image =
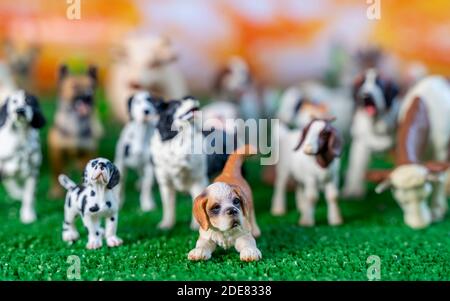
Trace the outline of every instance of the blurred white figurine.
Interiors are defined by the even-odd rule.
[[[0,150],[0,174],[6,190],[11,197],[22,201],[22,206],[20,210],[20,218],[23,223],[30,223],[36,220],[35,205],[35,194],[42,158],[41,147],[38,130],[44,126],[46,121],[41,111],[37,98],[24,92],[23,90],[18,90],[9,95],[0,109],[0,140],[2,143]]]

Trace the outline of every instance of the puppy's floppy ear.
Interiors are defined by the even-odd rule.
[[[129,118],[131,120],[133,120],[132,113],[131,115],[132,104],[134,97],[134,95],[133,95],[129,97],[127,101],[127,106]]]
[[[90,65],[88,68],[87,72],[88,76],[89,76],[93,79],[96,84],[98,80],[98,71],[96,66],[94,65]]]
[[[209,228],[210,224],[208,216],[206,212],[206,207],[208,199],[207,196],[207,192],[203,191],[200,195],[195,198],[193,206],[193,213],[194,217],[197,221],[202,229],[206,231]]]
[[[25,100],[27,104],[31,107],[33,112],[33,116],[31,121],[30,124],[33,128],[38,129],[42,128],[46,124],[46,120],[40,108],[38,100],[36,97],[30,94],[26,93],[25,96]]]
[[[383,92],[385,99],[387,108],[390,108],[395,98],[399,93],[399,86],[394,81],[390,80],[386,80],[383,87]]]
[[[65,64],[61,64],[59,68],[58,75],[59,80],[61,80],[66,77],[69,73],[69,70],[67,65]]]
[[[7,109],[8,103],[9,98],[6,98],[5,102],[0,109],[0,127],[1,127],[5,124],[7,117],[7,113],[8,107]]]
[[[240,187],[236,185],[232,185],[233,190],[240,200],[241,210],[242,208],[243,215],[247,217],[250,212],[248,196],[244,193]]]
[[[120,173],[116,166],[113,163],[109,162],[108,163],[108,167],[110,171],[110,178],[108,183],[107,186],[108,189],[112,189],[113,188],[119,183],[120,179]]]
[[[342,138],[338,131],[333,127],[330,126],[330,136],[328,142],[328,149],[331,154],[335,157],[337,157],[341,155],[342,151],[342,147],[343,143]]]

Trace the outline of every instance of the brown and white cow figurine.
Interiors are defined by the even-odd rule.
[[[392,186],[393,195],[403,210],[405,223],[412,228],[424,228],[432,222],[442,220],[448,210],[445,188],[446,172],[450,166],[449,160],[450,126],[450,85],[445,78],[438,76],[429,76],[417,83],[407,94],[402,102],[399,114],[398,123],[396,154],[396,168],[392,171],[373,171],[368,174],[369,179],[382,182],[375,189],[379,193]],[[424,161],[426,154],[431,156],[428,161]],[[431,194],[431,200],[429,208],[427,200]]]

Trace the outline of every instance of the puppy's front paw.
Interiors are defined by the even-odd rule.
[[[123,240],[116,236],[111,236],[106,238],[107,245],[110,247],[114,247],[119,246],[123,243]]]
[[[169,230],[173,228],[174,227],[174,223],[175,222],[171,221],[164,220],[162,221],[158,224],[158,228],[162,230]]]
[[[189,252],[188,257],[189,260],[194,261],[207,260],[211,258],[211,252],[203,248],[197,248],[193,249]]]
[[[97,249],[102,247],[102,240],[98,238],[94,238],[96,239],[89,239],[88,244],[87,242],[86,248],[91,250],[93,249]]]
[[[257,261],[261,259],[262,257],[262,255],[259,249],[255,248],[251,248],[249,247],[241,250],[240,255],[240,260],[243,261],[248,262]]]
[[[22,223],[27,224],[34,223],[32,222],[36,221],[36,214],[34,210],[28,209],[21,209],[20,214],[20,218]]]
[[[76,231],[69,230],[67,231],[63,231],[62,237],[63,241],[69,242],[70,243],[75,241],[79,239],[79,233]]]

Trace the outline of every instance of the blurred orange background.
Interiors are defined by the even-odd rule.
[[[361,46],[372,44],[379,45],[404,61],[421,61],[426,64],[430,71],[450,75],[450,0],[381,0],[381,20],[368,20],[367,10],[370,5],[363,0],[191,0],[138,0],[132,1],[80,0],[81,20],[69,20],[66,16],[67,0],[1,0],[0,5],[0,40],[11,39],[39,45],[40,53],[34,76],[39,91],[52,91],[55,87],[56,71],[59,63],[66,62],[74,68],[81,68],[90,62],[99,65],[103,76],[107,71],[110,60],[110,48],[129,32],[138,32],[163,34],[170,37],[180,55],[180,65],[192,90],[206,90],[213,75],[229,56],[238,54],[246,58],[259,80],[275,85],[285,86],[301,79],[320,76],[328,66],[332,45],[339,45],[351,54]]]

